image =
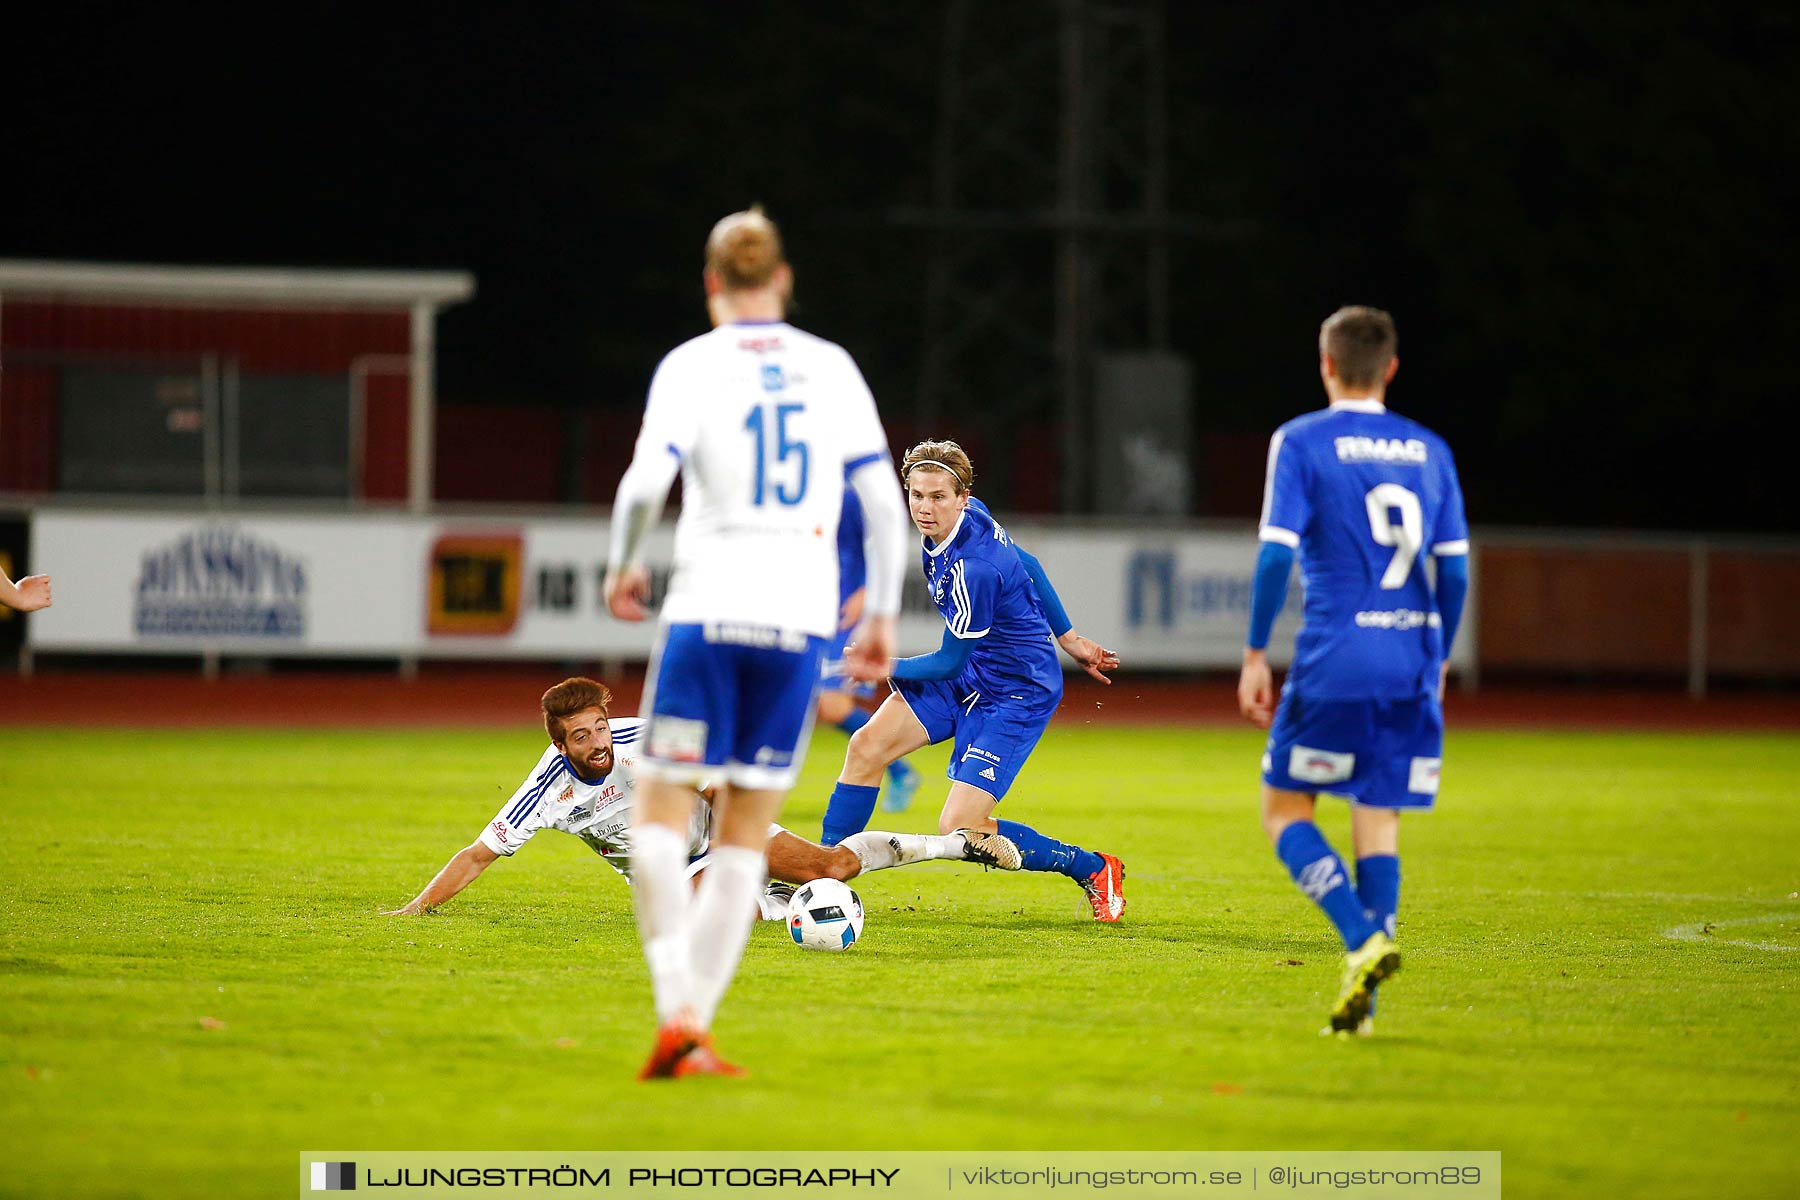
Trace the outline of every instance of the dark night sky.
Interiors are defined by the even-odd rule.
[[[1317,322],[1340,302],[1379,303],[1401,322],[1403,370],[1390,401],[1452,439],[1477,523],[1794,531],[1797,507],[1777,480],[1788,456],[1768,430],[1788,408],[1797,299],[1792,164],[1800,159],[1800,25],[1782,4],[1478,6],[1442,2],[1390,6],[1168,6],[1173,207],[1254,225],[1234,243],[1181,242],[1174,253],[1175,348],[1196,363],[1202,432],[1258,437],[1319,398],[1311,345]],[[103,19],[66,14],[10,30],[0,255],[124,261],[467,268],[479,277],[478,299],[442,319],[442,401],[561,405],[631,415],[659,355],[701,328],[697,253],[711,220],[758,198],[784,223],[806,308],[798,320],[855,352],[889,415],[911,404],[919,351],[924,241],[884,214],[927,199],[943,6],[870,0],[855,6],[632,3],[432,15],[424,25],[332,9],[190,28],[158,8]]]

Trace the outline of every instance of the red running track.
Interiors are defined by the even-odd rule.
[[[49,671],[26,678],[0,675],[0,726],[77,726],[97,721],[135,727],[298,726],[311,727],[500,726],[536,723],[538,695],[563,676],[556,667],[426,665],[412,681],[390,673],[292,669],[266,674],[229,674],[210,681],[194,673],[170,671]],[[1470,694],[1452,692],[1446,718],[1453,726],[1562,729],[1749,730],[1800,732],[1800,694],[1731,692],[1693,701],[1679,691],[1500,686]],[[1059,723],[1238,725],[1234,680],[1222,677],[1127,676],[1106,687],[1078,675],[1069,677]],[[635,713],[641,695],[640,670],[604,680],[615,692],[614,712]]]

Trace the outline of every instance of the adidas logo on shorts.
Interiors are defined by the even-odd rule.
[[[988,767],[979,772],[979,776],[992,781],[998,779],[992,767]]]

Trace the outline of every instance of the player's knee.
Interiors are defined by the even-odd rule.
[[[1261,815],[1262,827],[1271,844],[1277,844],[1286,828],[1295,822],[1297,818],[1293,813],[1284,810],[1265,808]]]
[[[888,764],[885,749],[871,732],[871,727],[866,726],[851,736],[846,753],[845,772],[848,777],[866,777],[872,773],[878,777]]]
[[[1291,825],[1299,821],[1309,821],[1313,818],[1314,798],[1310,795],[1265,788],[1261,805],[1261,824],[1272,845],[1278,843],[1284,831]]]
[[[947,835],[961,828],[966,827],[964,822],[959,821],[957,815],[946,810],[940,814],[938,821],[938,835]]]

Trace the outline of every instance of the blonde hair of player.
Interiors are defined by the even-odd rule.
[[[956,441],[947,440],[922,441],[907,451],[903,459],[900,473],[903,484],[910,485],[912,471],[921,467],[938,470],[950,475],[954,481],[956,493],[960,495],[970,491],[975,477],[970,456]]]
[[[748,209],[725,217],[715,224],[707,240],[703,276],[709,316],[715,326],[740,320],[783,320],[792,295],[793,273],[784,255],[779,229],[757,204]]]

